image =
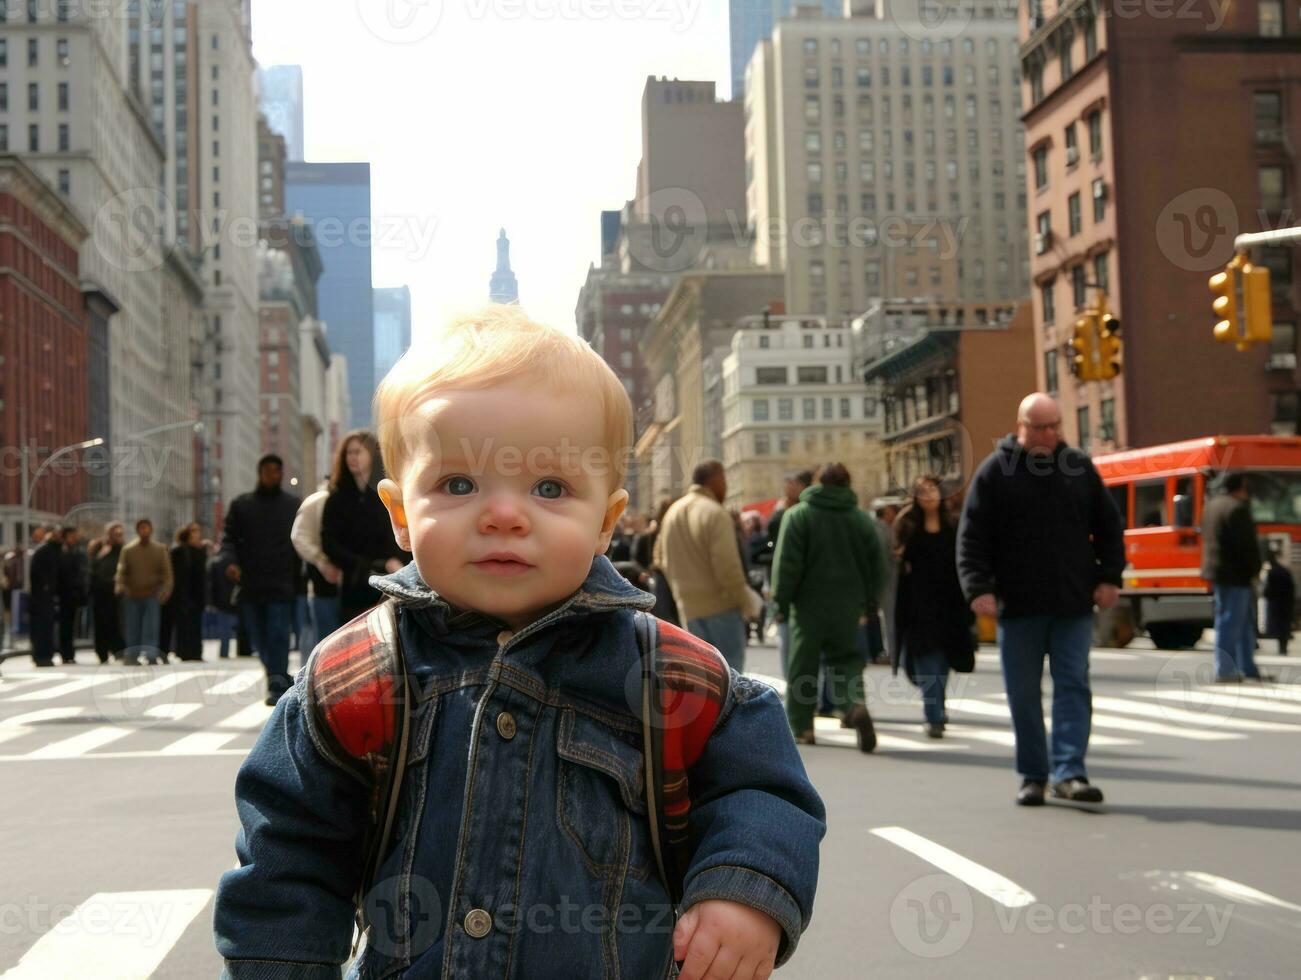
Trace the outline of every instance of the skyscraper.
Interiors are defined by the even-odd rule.
[[[790,15],[796,6],[821,4],[826,17],[840,17],[843,10],[843,0],[730,0],[730,41],[731,45],[732,99],[739,100],[744,94],[745,69],[756,48],[761,41],[771,38],[773,28],[777,20]]]
[[[509,252],[510,244],[503,227],[497,241],[497,265],[490,281],[490,300],[499,303],[518,303],[518,289],[516,277],[511,268]]]
[[[287,215],[304,217],[312,226],[324,269],[317,288],[319,317],[325,322],[330,349],[346,357],[352,426],[369,427],[375,377],[375,365],[371,254],[372,250],[370,176],[370,163],[314,163],[299,162],[285,164],[285,198]]]
[[[375,382],[377,386],[411,345],[411,306],[410,289],[406,286],[391,288],[374,288],[374,316]]]
[[[296,65],[281,65],[259,70],[261,108],[273,130],[285,138],[287,159],[292,162],[304,161],[304,93],[302,68]]]

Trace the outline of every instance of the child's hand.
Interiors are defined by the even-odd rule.
[[[679,980],[765,980],[772,975],[781,937],[781,927],[773,918],[750,907],[729,901],[707,900],[693,906],[680,919],[674,933],[674,960],[685,961]]]

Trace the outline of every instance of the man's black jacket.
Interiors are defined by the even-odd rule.
[[[1249,502],[1227,494],[1220,494],[1207,503],[1203,517],[1203,551],[1202,576],[1215,585],[1247,587],[1256,581],[1262,566],[1259,541]]]
[[[263,602],[294,602],[296,595],[296,579],[301,561],[291,543],[290,534],[300,503],[299,497],[279,489],[270,492],[260,487],[255,491],[241,495],[232,502],[224,520],[221,556],[225,562],[237,564],[241,570],[240,601]]]
[[[980,466],[970,486],[959,530],[958,571],[968,602],[983,594],[995,594],[1003,619],[1038,615],[1071,616],[1091,614],[1095,587],[1104,582],[1120,586],[1125,565],[1122,519],[1087,454],[1061,443],[1051,455],[1035,456],[1027,453],[1010,434]]]

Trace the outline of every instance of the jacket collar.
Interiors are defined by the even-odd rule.
[[[559,617],[561,613],[580,614],[610,611],[623,608],[645,610],[653,609],[655,598],[630,584],[604,555],[593,560],[588,576],[576,592],[557,609],[543,618],[548,621]],[[436,609],[455,620],[465,611],[455,610],[421,578],[414,560],[399,571],[387,576],[370,576],[370,585],[402,606],[412,609]]]

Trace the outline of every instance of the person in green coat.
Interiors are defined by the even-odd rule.
[[[870,516],[859,507],[847,468],[838,462],[822,467],[816,483],[800,493],[800,501],[786,512],[781,524],[775,553],[772,591],[778,622],[790,622],[790,647],[786,703],[788,719],[796,739],[803,744],[814,744],[814,715],[818,692],[819,661],[824,656],[833,703],[843,714],[845,727],[856,729],[860,751],[872,752],[876,739],[863,688],[862,664],[856,641],[861,618],[875,608],[886,574],[884,551]]]

